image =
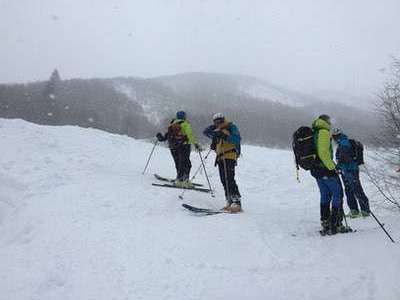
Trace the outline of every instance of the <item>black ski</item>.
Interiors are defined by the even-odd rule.
[[[205,188],[201,188],[197,187],[189,188],[180,187],[175,185],[169,184],[164,184],[152,183],[153,186],[162,187],[170,188],[183,189],[197,191],[202,192],[209,193],[212,191],[210,190]]]
[[[212,215],[224,213],[229,213],[229,212],[222,210],[205,208],[201,208],[193,206],[186,204],[182,204],[183,207],[194,213],[199,214],[208,215]]]
[[[174,183],[175,180],[170,178],[163,177],[157,174],[154,174],[154,177],[158,180],[171,183]],[[203,184],[195,183],[193,183],[194,186],[199,187],[203,186]]]

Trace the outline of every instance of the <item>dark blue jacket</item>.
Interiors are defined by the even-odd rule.
[[[230,135],[225,138],[224,138],[227,142],[235,145],[236,151],[239,156],[241,152],[241,138],[240,133],[238,127],[234,124],[230,122],[227,128],[228,132],[229,131]],[[210,125],[212,126],[207,127],[203,132],[204,135],[213,140],[213,145],[216,141],[215,140],[216,137],[215,134],[216,126],[214,125]]]
[[[354,150],[348,138],[345,134],[340,134],[337,140],[338,148],[337,146],[336,155],[337,167],[341,169],[345,176],[347,172],[355,171],[358,171],[359,169],[357,162],[353,159],[352,159],[354,155]]]

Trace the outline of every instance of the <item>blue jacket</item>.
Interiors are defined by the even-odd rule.
[[[228,135],[223,139],[227,142],[234,145],[236,149],[236,151],[238,155],[239,156],[241,152],[241,138],[240,133],[238,127],[234,124],[230,122],[227,125],[226,129],[229,131],[229,135]],[[213,144],[217,142],[216,139],[216,129],[217,129],[215,125],[210,125],[212,126],[207,127],[203,132],[204,135],[213,140]]]
[[[346,177],[346,173],[354,171],[358,171],[359,169],[357,162],[353,159],[349,159],[352,158],[354,154],[351,143],[350,142],[348,138],[345,134],[340,134],[337,140],[338,148],[337,146],[336,155],[336,159],[338,168],[343,172]]]

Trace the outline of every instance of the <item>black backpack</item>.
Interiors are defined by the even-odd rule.
[[[293,136],[292,145],[295,157],[297,169],[299,166],[305,170],[311,170],[318,166],[319,162],[319,157],[318,159],[317,151],[314,140],[314,131],[309,127],[300,127],[294,132]]]
[[[362,143],[358,141],[353,139],[349,139],[349,141],[351,144],[353,155],[353,160],[358,164],[356,165],[360,165],[364,164],[364,147]]]
[[[168,136],[169,147],[173,149],[179,147],[184,144],[183,143],[187,141],[187,136],[183,133],[181,125],[184,122],[182,121],[175,122],[175,120],[172,120],[168,128],[167,136]]]

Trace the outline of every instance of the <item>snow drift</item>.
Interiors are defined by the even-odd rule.
[[[302,174],[302,184],[297,184],[295,180],[292,153],[285,151],[248,146],[243,147],[243,156],[239,162],[237,178],[243,197],[244,213],[235,215],[226,214],[202,217],[193,215],[181,207],[182,201],[178,199],[179,191],[152,187],[154,171],[166,176],[174,176],[172,161],[166,148],[157,148],[147,176],[140,175],[152,144],[96,130],[73,127],[52,127],[40,126],[18,120],[0,120],[0,137],[2,154],[0,160],[0,298],[9,300],[18,299],[186,299],[361,299],[399,300],[400,250],[398,244],[391,244],[371,218],[350,221],[356,233],[325,237],[319,237],[319,196],[312,178],[307,174]],[[184,202],[199,206],[218,208],[223,205],[223,194],[212,159],[208,160],[207,165],[217,196],[214,200],[206,194],[187,191]],[[395,239],[399,239],[400,222],[397,216],[377,206],[372,198],[373,208],[391,230]],[[199,158],[192,152],[193,171],[199,164]],[[367,192],[374,199],[374,191],[367,186]],[[205,182],[200,174],[197,180]]]

